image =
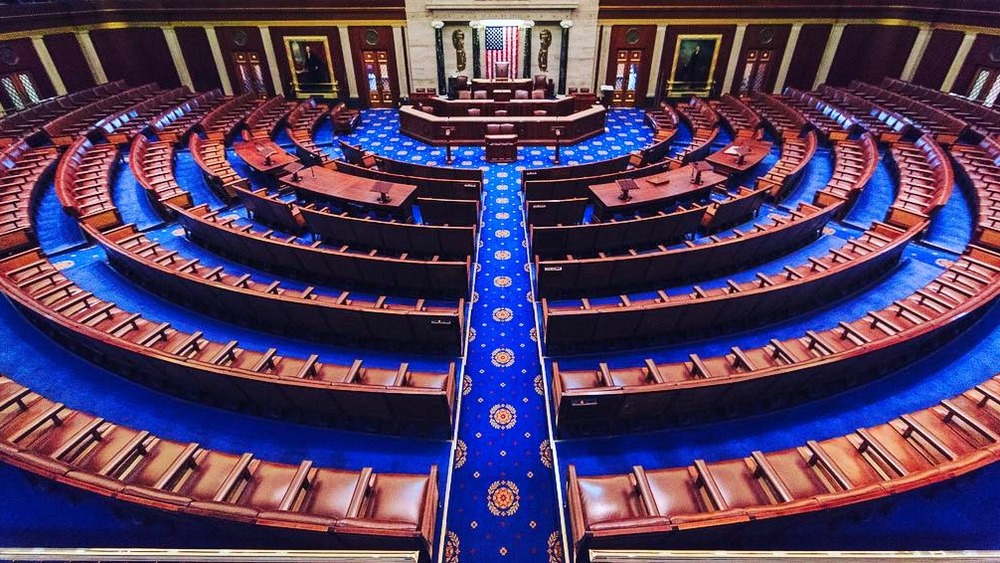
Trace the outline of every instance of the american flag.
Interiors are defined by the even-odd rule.
[[[494,71],[494,62],[510,62],[510,78],[516,78],[518,74],[519,32],[519,26],[486,26],[485,31],[485,52],[486,78],[495,78]]]

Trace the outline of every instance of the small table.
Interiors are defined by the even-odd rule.
[[[726,183],[729,176],[712,171],[703,172],[700,185],[692,182],[694,165],[687,165],[680,168],[650,176],[631,178],[636,188],[629,186],[628,192],[631,197],[627,200],[619,199],[624,190],[621,184],[625,179],[607,183],[588,186],[595,205],[595,215],[599,218],[604,219],[616,213],[622,213],[644,208],[663,207],[675,202],[693,200],[706,196],[713,188]]]
[[[726,173],[743,173],[760,163],[769,153],[772,145],[771,141],[759,140],[740,139],[733,142],[723,149],[709,155],[705,160],[715,166],[716,170]]]
[[[233,144],[236,153],[243,161],[257,172],[272,175],[280,173],[291,164],[300,162],[297,157],[286,152],[274,142],[242,141]]]
[[[280,184],[294,189],[297,195],[305,200],[331,201],[367,209],[373,209],[403,217],[409,217],[417,189],[416,185],[385,182],[343,173],[320,166],[313,166],[298,172],[279,177]]]

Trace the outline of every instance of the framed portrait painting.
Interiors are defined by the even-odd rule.
[[[690,95],[706,96],[710,94],[714,85],[714,76],[722,35],[679,35],[675,46],[674,57],[670,79],[667,85],[667,97],[674,97]]]
[[[326,36],[285,36],[284,41],[289,68],[292,76],[292,83],[296,98],[315,96],[335,98],[339,95],[337,82],[334,77],[328,41]]]

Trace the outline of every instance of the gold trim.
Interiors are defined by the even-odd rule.
[[[300,99],[303,93],[300,88],[298,74],[292,54],[291,49],[292,42],[304,42],[311,43],[322,42],[325,55],[325,62],[327,67],[330,87],[329,91],[321,91],[306,93],[307,94],[313,94],[331,98],[339,98],[339,90],[332,65],[332,61],[328,38],[327,36],[283,36],[283,40],[289,71],[291,75],[295,98]]]
[[[609,563],[713,561],[719,563],[732,563],[744,561],[776,561],[805,563],[818,560],[859,561],[871,562],[908,560],[913,561],[930,561],[937,560],[960,561],[975,561],[994,560],[1000,557],[1000,551],[786,551],[731,551],[627,550],[593,549],[588,551],[592,563]]]
[[[91,25],[63,26],[48,28],[35,28],[28,30],[0,33],[0,41],[29,38],[33,36],[43,36],[85,31],[136,28],[149,28],[212,27],[218,28],[231,27],[260,27],[265,26],[275,29],[290,27],[344,27],[373,26],[406,27],[405,20],[392,19],[388,20],[325,20],[321,19],[311,20],[296,20],[282,21],[264,20],[230,21],[222,22],[203,20],[177,21],[165,19],[162,21],[142,21],[128,22],[120,21],[95,23]]]
[[[679,34],[676,40],[670,78],[667,84],[667,88],[666,93],[667,97],[674,97],[675,95],[688,94],[700,96],[706,96],[710,94],[711,88],[714,81],[714,73],[716,69],[717,61],[723,36],[722,34]],[[679,58],[680,46],[682,40],[707,40],[714,39],[715,43],[713,50],[713,56],[706,82],[707,87],[703,90],[674,90],[674,86],[677,82],[676,79],[677,63]]]
[[[765,17],[751,18],[659,18],[598,18],[598,25],[627,25],[650,24],[671,26],[684,25],[737,25],[741,24],[754,25],[788,25],[801,24],[808,25],[823,24],[870,25],[903,26],[956,31],[997,35],[997,31],[995,27],[948,23],[940,23],[917,19],[883,18],[771,18]],[[662,6],[637,6],[636,8],[651,8],[662,9]]]
[[[205,562],[250,562],[259,563],[316,562],[359,563],[377,561],[388,563],[417,563],[420,555],[415,551],[375,551],[347,550],[342,551],[324,550],[309,551],[305,550],[251,550],[247,549],[217,550],[208,549],[86,548],[2,548],[0,552],[0,559],[18,561],[96,561]]]

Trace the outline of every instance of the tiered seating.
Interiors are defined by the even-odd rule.
[[[216,89],[199,95],[194,98],[162,113],[151,121],[151,130],[160,140],[176,144],[184,144],[192,130],[208,112],[218,105],[229,99],[223,96],[220,90]]]
[[[0,119],[0,147],[5,147],[22,139],[28,139],[35,136],[47,124],[68,113],[73,112],[99,100],[114,96],[127,89],[127,84],[122,80],[96,86],[92,88],[47,100],[18,112],[10,114]]]
[[[823,190],[818,192],[815,201],[820,204],[831,204],[837,201],[846,202],[842,214],[851,208],[862,190],[874,174],[879,157],[878,149],[874,140],[870,134],[865,132],[855,140],[842,140],[834,143],[834,169],[831,179]]]
[[[62,156],[56,171],[55,188],[60,203],[66,212],[98,230],[103,230],[121,225],[122,221],[111,195],[111,175],[118,162],[118,147],[108,143],[95,145],[86,137],[80,137]]]
[[[755,521],[801,514],[869,501],[943,481],[995,462],[1000,456],[1000,378],[995,377],[970,390],[925,409],[900,416],[884,424],[861,429],[847,435],[818,441],[810,440],[805,445],[769,453],[754,451],[744,458],[708,462],[699,459],[687,467],[650,469],[637,465],[627,474],[579,476],[573,464],[568,467],[567,490],[574,553],[579,561],[586,560],[587,549],[612,548],[644,549],[669,547],[684,536],[720,527],[731,533],[753,534]]]
[[[264,269],[312,280],[330,281],[339,285],[357,286],[372,290],[381,288],[399,294],[411,294],[460,298],[468,295],[472,259],[448,260],[435,256],[427,259],[413,258],[404,253],[400,254],[378,250],[355,250],[349,246],[331,247],[266,230],[258,230],[252,225],[244,225],[235,217],[224,218],[203,205],[186,210],[172,207],[178,212],[180,221],[191,239],[199,244],[239,261]]]
[[[53,144],[62,147],[70,146],[78,136],[85,134],[94,128],[96,124],[105,116],[117,114],[132,106],[155,96],[160,91],[155,84],[147,84],[143,86],[126,90],[108,97],[102,98],[80,108],[64,114],[46,124],[43,128]]]
[[[324,164],[337,171],[359,177],[396,183],[416,185],[418,198],[432,198],[438,200],[452,202],[456,205],[463,205],[471,209],[477,209],[482,191],[482,184],[481,180],[439,178],[431,176],[421,176],[388,172],[374,168],[368,168],[338,160]],[[476,224],[474,223],[456,223],[452,221],[428,221],[439,224]]]
[[[930,215],[946,203],[951,194],[954,181],[954,174],[947,156],[939,145],[925,135],[914,143],[902,142],[893,143],[890,147],[895,171],[898,178],[898,192],[896,200],[890,209],[889,220],[895,224],[909,226],[928,223]]]
[[[309,231],[321,237],[323,241],[329,243],[336,242],[357,246],[404,252],[415,255],[465,258],[475,254],[476,228],[472,226],[440,226],[406,223],[353,216],[346,212],[314,204],[298,208]]]
[[[295,102],[287,102],[283,96],[279,95],[266,101],[255,108],[245,119],[245,126],[253,140],[263,141],[272,139],[276,135],[279,128],[289,114],[296,106]]]
[[[881,84],[882,88],[890,90],[933,107],[940,109],[965,122],[985,135],[996,137],[1000,136],[1000,112],[993,108],[989,108],[955,95],[948,94],[922,86],[892,78],[886,76]]]
[[[985,137],[978,145],[953,145],[950,150],[952,156],[959,165],[958,171],[975,189],[976,198],[978,206],[978,222],[973,234],[973,241],[996,250],[1000,250],[1000,143]]]
[[[134,136],[148,127],[150,121],[169,109],[177,106],[190,99],[191,93],[184,87],[161,92],[150,98],[126,108],[120,112],[108,115],[96,123],[93,128],[88,134],[91,138],[102,137],[111,143],[119,145],[127,144]]]
[[[314,163],[319,163],[329,158],[316,146],[313,138],[315,133],[324,118],[328,117],[331,107],[319,102],[313,97],[298,104],[289,114],[286,123],[287,133],[295,145],[297,156],[305,162]]]
[[[675,109],[663,100],[658,108],[654,109],[646,110],[645,117],[646,122],[654,131],[654,138],[658,139],[667,135],[672,135],[675,130],[679,127],[680,118]]]
[[[763,125],[759,115],[741,100],[728,94],[724,94],[718,101],[709,102],[712,107],[727,124],[734,137],[739,138],[747,137],[752,138],[757,138],[758,132]]]
[[[117,269],[151,290],[195,309],[258,328],[284,333],[301,334],[305,325],[311,338],[380,343],[432,351],[459,352],[461,342],[464,301],[455,304],[428,304],[421,300],[414,302],[390,302],[385,295],[373,300],[343,292],[332,295],[311,286],[301,290],[285,289],[278,280],[257,281],[249,274],[228,272],[222,267],[211,267],[150,240],[131,224],[105,233],[90,233],[107,253],[109,262]]]
[[[950,145],[963,138],[969,129],[969,125],[962,120],[943,111],[918,101],[873,85],[853,80],[848,91],[860,97],[864,98],[909,120],[920,128],[927,134],[932,135],[937,142],[943,145]]]
[[[412,550],[429,559],[433,547],[438,497],[436,465],[427,474],[376,473],[369,466],[359,471],[317,467],[308,459],[296,465],[262,460],[250,453],[238,454],[211,450],[194,443],[179,442],[116,424],[50,400],[5,377],[0,377],[0,459],[9,464],[62,484],[154,510],[204,519],[200,524],[228,524],[264,537],[277,534],[349,549]]]
[[[229,162],[226,156],[225,146],[222,141],[204,139],[195,133],[189,136],[189,150],[196,163],[211,186],[228,200],[232,200],[236,194],[236,189],[241,187],[245,189],[249,189],[249,181],[238,174]]]
[[[609,370],[602,364],[601,370],[560,372],[557,364],[553,363],[553,384],[559,423],[579,424],[581,419],[621,422],[674,419],[681,413],[747,408],[749,397],[800,396],[806,388],[821,389],[855,382],[863,375],[871,377],[897,363],[917,349],[935,344],[981,312],[1000,295],[1000,254],[971,244],[962,257],[924,288],[880,311],[873,311],[861,318],[820,332],[808,331],[804,337],[770,341],[767,345],[746,352],[734,347],[728,355],[707,359],[691,354],[689,361],[657,365],[648,360],[645,367]],[[854,266],[882,262],[875,257],[898,255],[899,246],[890,241],[909,240],[928,226],[933,207],[925,203],[924,211],[900,212],[909,203],[911,188],[903,184],[885,217],[889,227],[874,223],[868,240],[852,249],[851,244],[829,255],[826,263],[812,258],[804,269],[785,268],[789,278],[779,283],[769,278],[758,278],[760,284],[730,284],[714,296],[699,290],[689,299],[721,303],[753,294],[745,291],[766,293],[776,288],[807,288],[809,284],[798,286],[799,280],[830,280],[840,270],[839,262],[848,262]],[[940,147],[925,136],[921,147],[905,147],[896,164],[900,170],[927,171],[926,197],[933,202],[947,197],[953,185],[949,163],[939,158]],[[602,328],[585,325],[578,317],[570,334],[577,339],[595,339],[594,334],[605,329],[629,334],[674,323],[706,323],[698,317],[642,319],[642,307],[634,307],[632,315],[622,315],[621,325],[609,323],[610,315],[604,314]],[[747,310],[728,302],[725,306],[738,315],[752,316],[762,309],[759,301]],[[663,293],[650,304],[664,310],[673,306]],[[698,311],[703,316],[725,315],[722,308]],[[782,307],[785,299],[797,298],[791,294],[770,301],[772,307]],[[567,311],[582,318],[586,314]]]
[[[204,133],[208,140],[227,143],[231,141],[236,132],[244,122],[246,118],[257,106],[268,102],[252,93],[247,93],[227,100],[214,108],[202,117],[197,126]]]
[[[61,274],[37,248],[0,261],[0,288],[33,322],[83,356],[106,365],[125,376],[171,393],[270,416],[291,417],[310,422],[338,425],[359,421],[398,424],[426,423],[448,425],[451,419],[454,390],[454,364],[447,373],[410,372],[406,363],[395,369],[364,368],[360,359],[349,366],[322,363],[316,354],[303,358],[284,356],[272,348],[264,352],[242,349],[236,341],[226,343],[209,340],[200,332],[188,333],[125,310],[86,291]]]
[[[161,215],[168,215],[167,203],[186,208],[194,205],[190,193],[179,186],[173,172],[174,147],[169,141],[151,141],[144,135],[137,135],[132,143],[129,159],[129,163],[133,173],[149,199],[154,204]]]
[[[679,148],[675,153],[675,158],[679,159],[684,163],[700,160],[709,152],[712,144],[719,134],[720,120],[718,113],[706,102],[698,98],[692,98],[686,103],[677,104],[676,108],[681,118],[688,124],[692,132],[692,139],[687,147]]]
[[[815,95],[847,115],[869,132],[879,141],[885,143],[890,143],[900,140],[912,140],[921,135],[909,120],[892,112],[887,111],[864,98],[854,95],[849,92],[826,85],[821,85],[819,90]]]
[[[46,147],[32,148],[25,140],[6,146],[0,153],[0,256],[30,248],[38,243],[32,223],[31,216],[36,187],[58,161],[58,153],[54,148]]]
[[[777,138],[782,139],[789,137],[799,138],[808,130],[809,124],[803,115],[796,109],[785,104],[780,100],[764,93],[755,91],[743,100],[748,106],[761,115],[774,132]]]
[[[754,190],[765,191],[774,199],[783,199],[799,183],[806,166],[814,156],[818,145],[817,137],[814,131],[808,131],[804,137],[785,136],[782,140],[779,160],[763,175],[757,178]]]
[[[331,111],[330,115],[333,126],[334,133],[346,135],[352,133],[360,123],[361,117],[361,112],[356,109],[348,108],[344,103],[340,103]]]
[[[851,118],[812,94],[800,91],[791,87],[786,87],[783,96],[774,96],[786,105],[795,109],[803,115],[826,141],[835,142],[849,139],[857,130],[864,129]]]

